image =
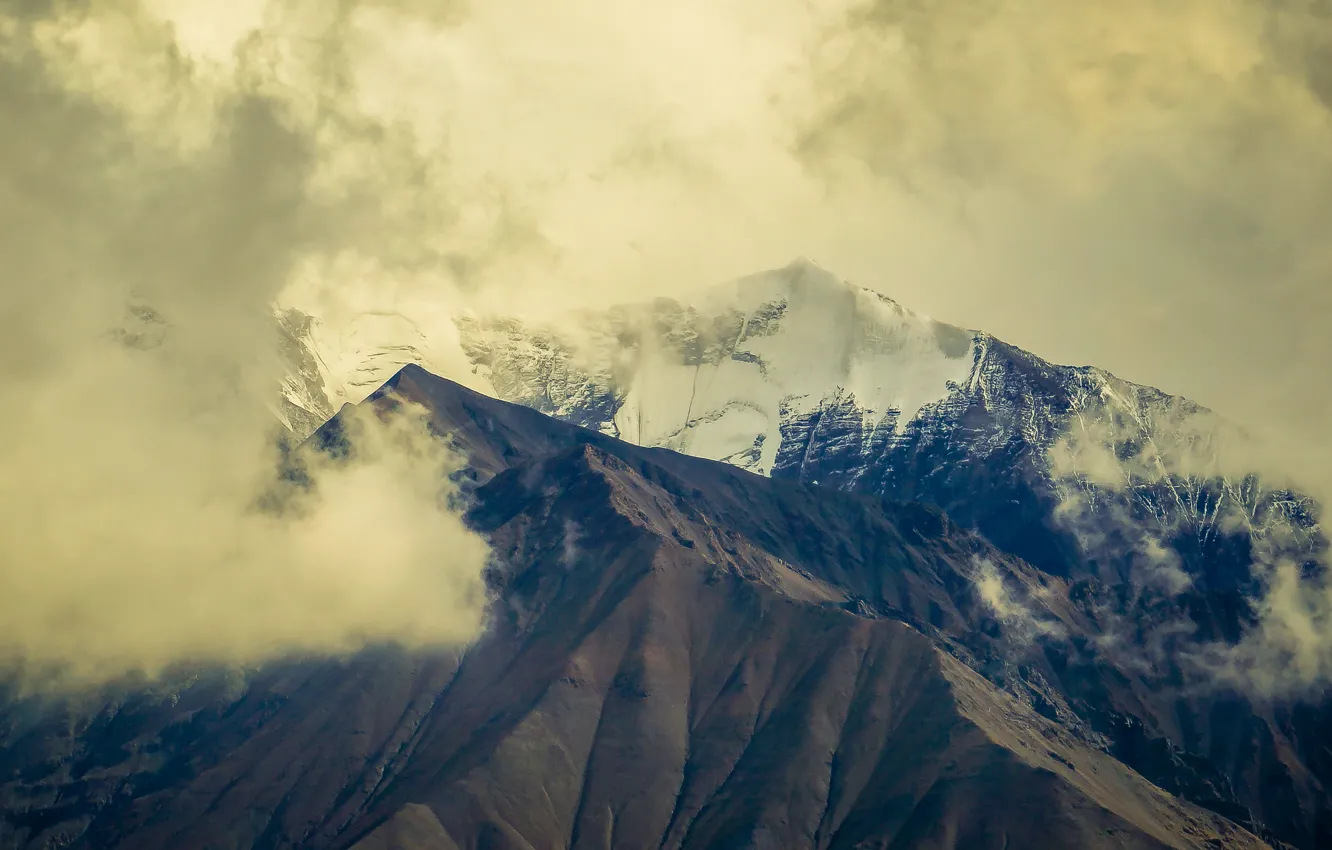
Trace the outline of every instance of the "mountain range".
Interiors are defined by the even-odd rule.
[[[1122,504],[1132,517],[1130,533],[1205,557],[1237,521],[1251,537],[1271,538],[1274,524],[1309,550],[1317,549],[1315,505],[1297,494],[1265,489],[1258,477],[1223,466],[1226,437],[1238,433],[1213,413],[1183,398],[1119,379],[1099,368],[1056,366],[982,332],[965,330],[914,314],[884,295],[845,282],[807,259],[696,293],[687,300],[666,299],[580,312],[542,323],[492,316],[459,316],[447,328],[423,328],[394,313],[357,316],[339,334],[292,310],[283,317],[291,368],[284,396],[292,428],[302,436],[344,403],[358,401],[409,362],[491,395],[630,442],[730,463],[760,474],[934,504],[1040,567],[1062,575],[1076,562],[1078,570],[1132,572],[1124,558],[1092,567],[1072,515],[1107,501]]]
[[[421,329],[405,317],[375,313],[337,330],[290,309],[279,316],[290,364],[280,415],[309,452],[347,450],[337,406],[355,402],[383,412],[408,401],[429,410],[433,432],[464,452],[467,522],[493,545],[491,625],[471,647],[445,653],[374,647],[346,659],[294,659],[243,674],[204,670],[148,690],[125,687],[74,703],[12,697],[0,706],[0,845],[18,847],[491,848],[600,847],[903,848],[907,847],[1332,847],[1332,698],[1315,686],[1293,692],[1244,647],[1259,620],[1266,565],[1281,557],[1318,571],[1324,546],[1315,503],[1230,464],[1231,427],[1209,410],[1094,368],[1055,366],[985,334],[936,323],[803,260],[696,295],[591,311],[539,323],[508,317],[464,315],[445,329]]]

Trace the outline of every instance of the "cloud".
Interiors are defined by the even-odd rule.
[[[179,662],[249,663],[291,651],[340,652],[374,640],[417,644],[466,642],[478,631],[485,602],[480,575],[488,549],[448,507],[448,473],[460,464],[410,411],[384,420],[351,411],[354,458],[344,466],[312,462],[313,491],[294,495],[281,516],[257,507],[279,461],[271,402],[280,372],[272,303],[300,268],[304,253],[345,237],[344,198],[321,196],[317,186],[324,168],[317,135],[299,128],[292,106],[245,77],[243,60],[221,85],[212,71],[181,52],[169,28],[133,3],[7,5],[0,17],[0,225],[0,375],[8,392],[0,420],[0,654],[36,680],[69,684],[104,681],[128,673],[156,674]]]
[[[1062,501],[1055,516],[1076,536],[1085,555],[1106,581],[1126,583],[1130,591],[1114,605],[1096,612],[1105,633],[1101,646],[1125,660],[1136,650],[1156,664],[1180,663],[1212,685],[1220,684],[1271,697],[1285,697],[1323,689],[1332,679],[1332,587],[1328,580],[1326,544],[1319,529],[1318,507],[1306,496],[1286,490],[1296,479],[1282,475],[1281,464],[1268,462],[1264,445],[1209,411],[1150,390],[1137,390],[1101,374],[1089,378],[1101,388],[1078,399],[1065,432],[1048,453],[1049,471]],[[1199,643],[1193,636],[1197,628],[1182,609],[1160,603],[1196,587],[1204,593],[1237,589],[1247,596],[1252,615],[1237,643]],[[1227,546],[1225,540],[1238,535],[1246,539],[1244,547]],[[1186,565],[1180,552],[1192,552],[1192,563]]]
[[[579,541],[582,534],[582,530],[578,523],[572,520],[565,520],[559,563],[566,569],[570,570],[575,567],[579,558]]]
[[[1054,519],[1075,536],[1093,568],[1110,584],[1127,583],[1133,605],[1143,591],[1174,598],[1194,585],[1172,544],[1183,537],[1193,537],[1202,545],[1222,531],[1230,507],[1201,483],[1222,475],[1221,467],[1233,459],[1225,450],[1228,437],[1239,444],[1232,425],[1188,401],[1132,385],[1095,370],[1083,378],[1083,385],[1075,394],[1065,430],[1048,450],[1046,459],[1059,501]],[[1243,478],[1255,468],[1237,465],[1233,473]]]
[[[1234,647],[1206,647],[1203,657],[1214,673],[1223,681],[1265,694],[1281,696],[1322,693],[1332,678],[1332,587],[1324,577],[1312,581],[1298,563],[1284,560],[1265,566],[1265,593],[1257,602],[1258,625]]]
[[[1020,645],[1028,644],[1039,637],[1061,637],[1065,634],[1062,625],[1053,617],[1032,609],[1029,599],[1024,599],[1010,587],[994,564],[990,560],[977,558],[975,562],[972,580],[978,596],[1007,630],[1009,637]]]
[[[335,329],[352,316],[405,316],[424,333],[445,335],[459,305],[535,312],[671,293],[778,264],[799,253],[932,316],[985,329],[1058,362],[1088,362],[1205,402],[1265,439],[1255,462],[1321,497],[1332,496],[1332,452],[1322,435],[1332,410],[1325,369],[1332,358],[1332,251],[1322,225],[1332,214],[1332,15],[1320,0],[1044,3],[1033,0],[685,0],[679,3],[501,0],[472,4],[418,0],[61,0],[12,0],[0,9],[0,217],[2,369],[13,404],[3,415],[10,453],[46,454],[52,479],[85,468],[100,487],[115,478],[110,457],[171,457],[229,494],[243,491],[264,452],[274,366],[268,307],[275,300],[309,310]],[[125,315],[125,303],[154,311],[166,324]],[[104,333],[134,322],[115,348]]]

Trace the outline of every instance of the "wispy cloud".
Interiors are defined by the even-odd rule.
[[[1152,662],[1184,664],[1213,682],[1274,697],[1324,688],[1332,678],[1332,602],[1316,505],[1309,497],[1282,489],[1281,466],[1263,463],[1262,446],[1213,413],[1151,391],[1139,391],[1104,376],[1091,377],[1103,384],[1080,400],[1064,434],[1048,452],[1049,470],[1061,500],[1056,516],[1077,538],[1091,566],[1111,583],[1124,582],[1129,592],[1118,604],[1126,611],[1098,610],[1106,648],[1146,650]],[[1196,627],[1184,609],[1158,604],[1196,587],[1202,594],[1239,590],[1247,594],[1253,622],[1240,622],[1243,632],[1238,644],[1196,641]],[[1193,563],[1186,565],[1179,552],[1193,551]],[[1150,615],[1139,604],[1151,601],[1155,609]]]
[[[1062,637],[1065,633],[1063,625],[1050,613],[1042,609],[1039,599],[1035,599],[1018,584],[1006,579],[993,562],[979,557],[974,563],[972,580],[978,596],[997,619],[1002,623],[1009,638],[1019,645],[1028,644],[1039,637]]]

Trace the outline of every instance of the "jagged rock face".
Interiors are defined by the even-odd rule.
[[[11,847],[237,847],[384,848],[678,847],[833,848],[899,847],[1260,848],[1263,842],[1223,818],[1163,793],[1114,758],[1098,730],[1079,724],[1068,699],[1078,676],[1105,690],[1104,705],[1127,706],[1154,699],[1151,690],[1070,650],[1063,659],[1012,665],[1007,628],[976,588],[976,563],[987,563],[988,578],[1043,600],[1045,616],[1069,634],[1092,628],[1065,583],[1005,554],[930,507],[755,476],[726,465],[630,445],[408,370],[369,403],[417,402],[473,460],[469,522],[493,541],[495,614],[490,631],[464,652],[412,653],[378,648],[343,661],[292,661],[238,677],[205,671],[172,687],[59,709],[11,701],[0,710],[0,841]],[[339,445],[338,419],[320,431],[316,445]],[[1009,669],[1020,684],[994,685]],[[1219,778],[1208,789],[1229,794]]]

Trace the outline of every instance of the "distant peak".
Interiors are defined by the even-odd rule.
[[[793,290],[803,290],[808,293],[821,291],[831,293],[864,293],[893,307],[903,314],[916,315],[901,306],[896,300],[874,289],[855,284],[843,278],[806,256],[800,255],[776,272],[783,276]]]
[[[803,272],[809,270],[817,270],[827,273],[827,269],[809,257],[804,255],[799,255],[789,262],[784,268],[791,271]]]
[[[806,256],[799,256],[781,269],[789,278],[794,285],[804,287],[816,287],[838,289],[848,289],[852,288],[849,283],[826,268]]]
[[[845,304],[863,293],[869,293],[884,301],[889,299],[846,280],[807,256],[801,255],[781,266],[754,273],[699,291],[694,306],[709,309],[719,306],[729,306],[752,310],[760,305],[781,302],[815,305]]]

